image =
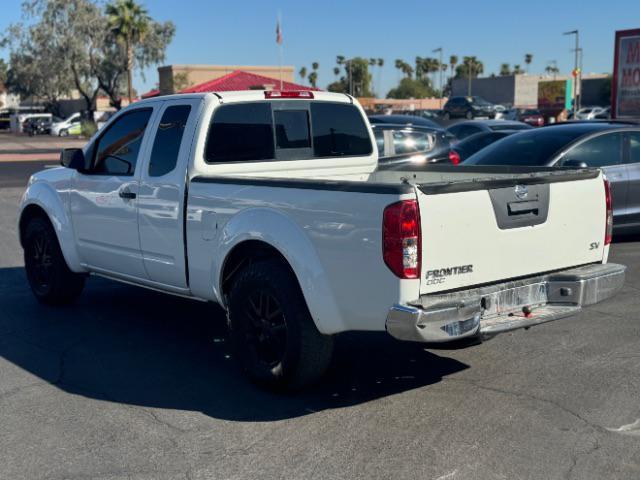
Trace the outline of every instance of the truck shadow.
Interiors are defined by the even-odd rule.
[[[468,368],[465,364],[427,351],[417,345],[396,342],[385,334],[350,333],[338,337],[336,357],[330,372],[320,385],[295,395],[282,395],[263,391],[247,382],[236,367],[229,351],[223,311],[216,306],[169,296],[97,278],[90,279],[82,296],[75,306],[60,308],[41,306],[34,299],[27,285],[22,268],[0,268],[0,356],[21,368],[67,392],[92,398],[146,407],[198,411],[215,418],[238,421],[269,421],[302,416],[318,411],[354,405],[436,383],[444,377]]]

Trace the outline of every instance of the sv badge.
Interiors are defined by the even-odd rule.
[[[591,244],[590,242],[589,250],[597,250],[599,248],[600,244],[600,242],[592,242]]]

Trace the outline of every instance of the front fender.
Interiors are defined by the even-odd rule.
[[[22,197],[18,214],[18,229],[19,235],[21,235],[20,224],[21,224],[23,215],[30,205],[34,205],[40,207],[47,215],[56,233],[63,255],[68,266],[74,272],[84,272],[88,271],[82,265],[76,247],[67,199],[68,195],[68,188],[58,192],[50,183],[41,181],[33,181],[27,188]]]
[[[219,299],[223,301],[220,287],[222,280],[222,271],[225,260],[234,247],[247,240],[258,240],[268,244],[278,250],[288,262],[296,276],[309,310],[318,330],[324,334],[336,333],[346,329],[345,323],[337,306],[335,297],[328,282],[328,278],[312,243],[301,227],[285,214],[266,208],[253,208],[239,212],[227,222],[220,233],[218,263],[213,265],[214,288]]]

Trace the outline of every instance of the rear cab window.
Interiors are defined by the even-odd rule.
[[[365,119],[355,105],[345,103],[295,100],[270,102],[264,101],[233,103],[219,106],[213,114],[205,149],[205,162],[210,163],[275,161],[350,156],[364,156],[372,154],[372,144]]]

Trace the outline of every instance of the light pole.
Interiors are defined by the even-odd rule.
[[[579,49],[580,51],[579,42],[579,32],[577,29],[575,30],[563,33],[563,35],[575,35],[575,47],[574,70],[574,80],[573,103],[573,109],[574,119],[578,108],[577,102],[578,96],[577,97],[578,92],[579,72]]]
[[[439,47],[433,50],[432,49],[432,53],[436,53],[439,52],[439,66],[438,66],[440,74],[440,82],[439,80],[440,87],[439,104],[439,108],[442,109],[443,93],[443,72],[442,68],[443,60],[443,48]]]

